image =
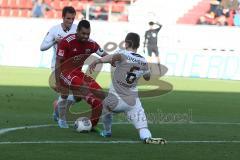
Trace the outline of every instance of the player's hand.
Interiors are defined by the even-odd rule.
[[[56,43],[59,43],[62,39],[62,37],[56,37],[55,40]]]
[[[89,71],[91,75],[95,69],[97,64],[97,60],[96,60],[89,65]]]

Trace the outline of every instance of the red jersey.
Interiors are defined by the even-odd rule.
[[[104,52],[96,42],[92,40],[82,41],[78,41],[76,38],[76,34],[71,34],[62,39],[58,46],[57,55],[57,57],[61,59],[63,62],[60,68],[61,68],[61,72],[77,70],[81,70],[85,60],[93,53],[97,53],[100,57]]]

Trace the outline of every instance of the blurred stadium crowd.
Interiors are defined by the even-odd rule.
[[[72,6],[76,9],[77,13],[76,18],[80,19],[84,17],[91,20],[97,20],[120,21],[129,21],[129,6],[137,1],[145,1],[143,0],[0,0],[0,16],[5,17],[33,17],[56,18],[62,18],[61,11],[64,6]],[[177,15],[180,17],[177,21],[178,24],[201,24],[208,25],[231,26],[240,26],[240,0],[197,0],[195,4],[190,8],[186,10],[184,15]],[[164,1],[159,0],[159,5],[164,5]],[[184,1],[179,2],[177,3],[184,3]]]
[[[210,0],[210,8],[208,12],[204,15],[200,16],[198,23],[199,24],[217,25],[224,26],[240,26],[240,0]]]
[[[62,17],[61,13],[64,6],[72,6],[76,9],[77,13],[77,18],[81,18],[89,14],[89,19],[100,20],[108,20],[110,13],[112,19],[118,21],[127,21],[127,6],[134,2],[134,0],[0,0],[0,16],[11,17],[33,17],[56,18],[60,18]]]

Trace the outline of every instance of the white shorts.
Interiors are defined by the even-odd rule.
[[[135,127],[137,129],[143,128],[147,128],[148,127],[147,120],[144,110],[142,106],[139,98],[136,99],[136,102],[134,106],[131,106],[129,105],[123,100],[118,96],[115,94],[111,94],[111,95],[105,98],[103,105],[106,109],[111,111],[114,113],[119,113],[124,112],[127,117],[128,121],[132,123]]]

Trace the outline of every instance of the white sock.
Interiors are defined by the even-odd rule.
[[[104,112],[103,110],[102,119],[104,129],[106,132],[110,132],[111,134],[111,130],[112,122],[113,117],[111,112]]]
[[[60,97],[59,96],[57,104],[58,106],[59,118],[63,120],[66,120],[66,113],[67,103],[67,99],[63,99]]]
[[[67,111],[69,109],[71,105],[75,104],[72,100],[68,100],[67,98],[66,107]]]
[[[76,101],[73,95],[72,94],[68,96],[67,100],[70,101],[71,101],[71,105],[73,105]],[[70,102],[69,101],[69,103],[70,103]]]
[[[141,140],[143,140],[147,138],[151,138],[152,137],[151,133],[148,128],[143,128],[139,129],[139,135]]]

